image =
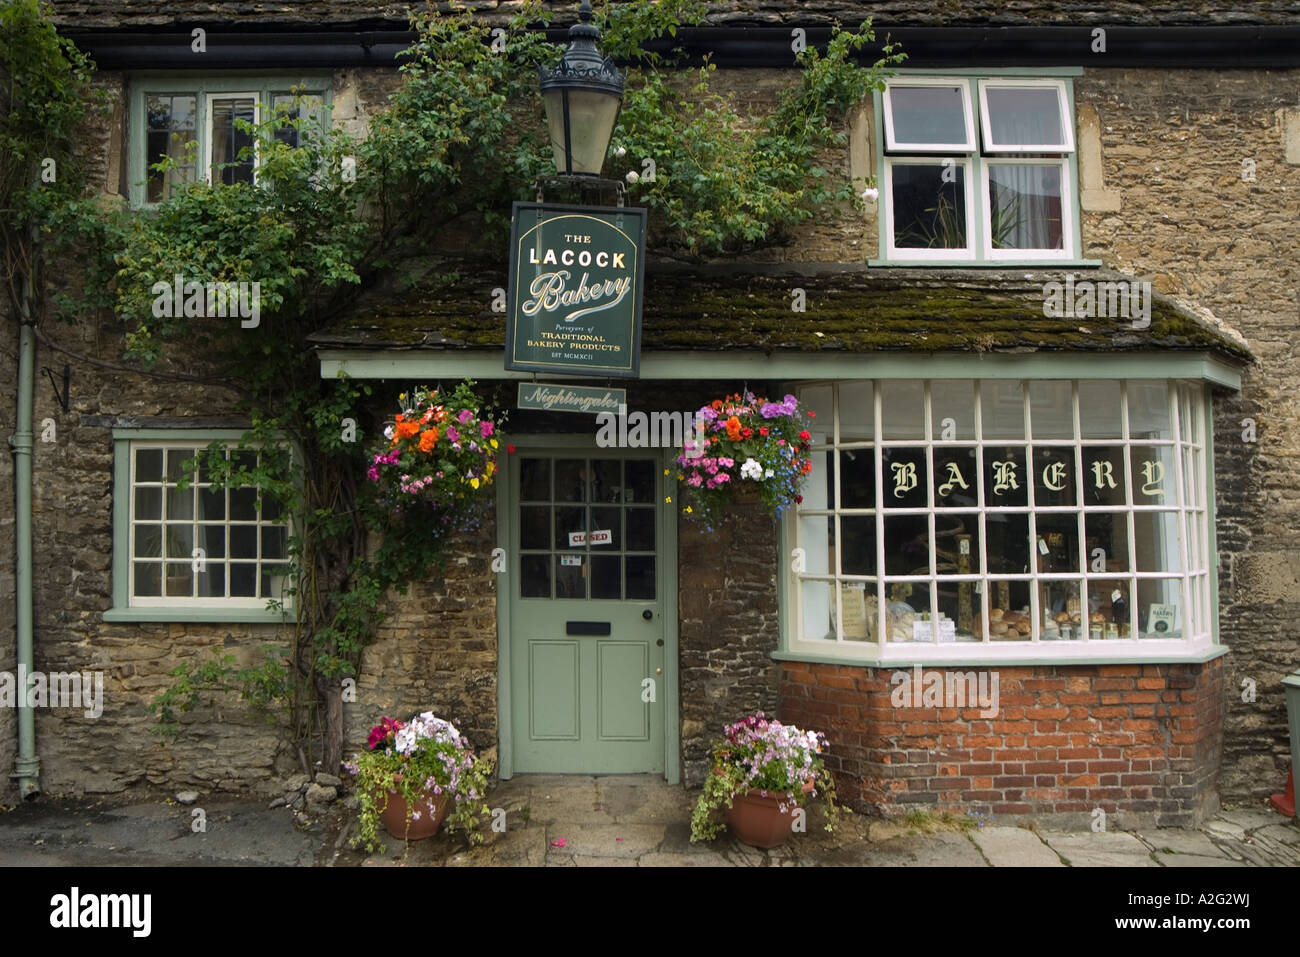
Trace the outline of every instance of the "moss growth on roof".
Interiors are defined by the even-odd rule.
[[[642,349],[705,351],[723,350],[869,353],[878,351],[955,352],[1022,350],[1067,351],[1146,351],[1163,349],[1209,351],[1247,362],[1253,358],[1244,344],[1159,295],[1152,297],[1150,326],[1137,330],[1129,320],[1053,318],[1044,315],[1042,284],[1021,276],[984,275],[973,281],[968,274],[947,280],[933,272],[915,276],[861,270],[803,275],[791,273],[650,272],[646,278]],[[502,277],[461,269],[459,276],[478,276],[472,287],[443,278],[366,306],[313,338],[322,347],[372,349],[476,349],[504,347],[505,315],[490,311],[494,287],[506,285]],[[806,292],[805,312],[792,311],[792,293],[797,286]]]

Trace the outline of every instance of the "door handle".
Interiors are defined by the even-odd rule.
[[[653,616],[653,611],[647,608],[642,611],[642,616],[644,620],[648,621],[652,620]]]

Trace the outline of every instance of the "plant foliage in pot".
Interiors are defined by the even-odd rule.
[[[838,822],[839,808],[835,801],[834,782],[821,757],[826,748],[825,735],[767,719],[760,711],[726,727],[724,740],[714,747],[712,768],[692,816],[691,841],[704,841],[716,837],[724,827],[717,814],[725,805],[725,820],[740,841],[763,849],[778,846],[789,838],[804,817],[794,812],[819,795],[825,798],[827,814],[826,830],[833,831]]]
[[[404,723],[385,716],[370,732],[368,750],[344,765],[355,776],[360,810],[357,833],[352,846],[372,851],[384,849],[377,830],[381,821],[392,836],[409,840],[433,836],[445,820],[449,829],[463,831],[473,844],[482,841],[479,828],[491,814],[484,800],[490,768],[485,760],[476,757],[467,740],[454,725],[428,711]]]

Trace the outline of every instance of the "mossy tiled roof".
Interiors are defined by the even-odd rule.
[[[1202,351],[1245,362],[1254,359],[1243,337],[1208,314],[1155,293],[1148,328],[1136,330],[1130,320],[1053,318],[1043,315],[1044,282],[1064,280],[1063,272],[873,269],[854,266],[805,264],[774,266],[650,267],[646,275],[642,347],[644,351],[879,352],[1014,352]],[[363,350],[490,349],[504,347],[505,315],[492,312],[493,289],[507,285],[499,263],[488,266],[460,263],[451,268],[443,263],[403,289],[376,288],[313,339],[319,348]],[[1076,275],[1076,280],[1117,281],[1132,277],[1090,272]],[[793,289],[805,290],[806,311],[792,311]]]

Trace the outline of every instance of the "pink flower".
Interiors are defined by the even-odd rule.
[[[486,438],[492,436],[494,432],[494,424],[489,421],[483,421],[480,425],[481,437]]]
[[[458,442],[459,438],[459,434],[454,426],[448,426],[445,434],[449,441],[454,444]]]
[[[467,409],[462,409],[457,418],[462,425],[468,424],[473,418],[473,413]]]

